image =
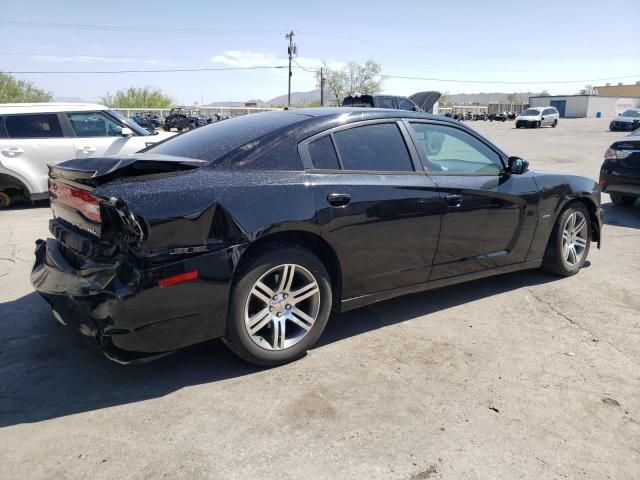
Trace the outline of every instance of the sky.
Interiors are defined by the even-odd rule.
[[[382,65],[384,92],[406,96],[418,91],[433,90],[449,93],[548,91],[553,94],[574,94],[587,85],[640,82],[640,42],[637,35],[640,22],[640,0],[616,0],[614,13],[601,2],[563,0],[530,2],[477,0],[313,1],[211,1],[147,0],[95,2],[83,1],[0,0],[0,71],[12,72],[59,97],[77,97],[88,101],[130,86],[158,87],[180,104],[222,101],[267,100],[287,92],[287,69],[213,70],[194,72],[88,73],[48,73],[132,70],[209,69],[287,66],[287,32],[293,30],[298,56],[292,79],[292,91],[307,91],[315,88],[315,70],[325,61],[336,69],[351,61],[363,63],[370,58]]]

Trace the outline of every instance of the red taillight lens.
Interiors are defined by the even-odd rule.
[[[97,223],[101,222],[100,206],[97,198],[92,195],[88,192],[82,189],[65,184],[55,180],[49,180],[49,193],[51,199],[68,206],[76,210],[89,220]]]
[[[628,150],[617,150],[612,148],[608,148],[605,152],[604,157],[605,160],[611,160],[622,159],[626,158],[632,154],[632,152]]]

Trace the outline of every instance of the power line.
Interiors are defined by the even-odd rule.
[[[244,33],[251,32],[281,33],[276,30],[245,28],[230,29],[218,28],[180,27],[164,27],[134,26],[107,25],[85,24],[50,22],[20,21],[8,20],[0,20],[0,25],[20,27],[37,28],[71,29],[74,30],[95,30],[121,32],[157,32],[188,33],[221,33],[240,32]]]
[[[250,70],[287,69],[288,65],[280,65],[276,66],[229,67],[209,68],[162,69],[152,69],[112,70],[88,71],[7,71],[4,73],[15,74],[112,74],[135,73],[158,73],[191,72],[221,71]],[[625,75],[613,77],[582,79],[578,80],[548,81],[510,81],[488,80],[454,79],[414,76],[406,76],[387,74],[380,74],[379,77],[386,78],[441,82],[487,84],[523,85],[548,84],[560,84],[583,83],[606,81],[640,77],[640,73],[630,75]],[[296,61],[292,60],[296,65],[291,68],[297,68],[309,72],[314,72],[318,71],[302,65]]]
[[[577,54],[547,54],[543,53],[539,54],[524,54],[520,51],[505,52],[487,51],[481,51],[466,49],[449,49],[438,46],[435,48],[432,46],[423,46],[410,43],[393,42],[377,39],[370,39],[317,32],[302,31],[297,30],[298,33],[306,35],[356,42],[366,43],[417,50],[424,50],[432,52],[453,53],[463,53],[476,55],[497,56],[517,56],[525,58],[533,56],[538,57],[621,57],[640,56],[640,52],[620,53],[608,53],[596,54],[588,53],[576,55]]]
[[[124,70],[78,71],[7,71],[3,73],[11,74],[112,74],[135,73],[162,73],[185,72],[227,71],[240,70],[254,70],[277,69],[286,69],[287,65],[279,65],[277,66],[263,66],[241,67],[200,68],[182,69],[148,69],[144,70],[140,69]]]

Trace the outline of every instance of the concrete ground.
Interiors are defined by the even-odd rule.
[[[78,336],[56,323],[45,303],[33,292],[28,279],[35,239],[47,236],[48,207],[22,208],[0,212],[0,476],[5,479],[42,478],[145,478],[412,479],[640,479],[640,203],[629,209],[615,208],[603,194],[606,221],[602,250],[591,249],[589,264],[575,277],[560,279],[535,271],[511,274],[397,299],[332,318],[318,346],[299,362],[266,371],[239,362],[220,342],[207,343],[147,365],[119,366],[94,353]],[[512,123],[471,123],[508,152],[529,158],[532,168],[577,173],[596,178],[606,146],[624,134],[607,132],[608,120],[562,120],[557,129],[515,130]]]

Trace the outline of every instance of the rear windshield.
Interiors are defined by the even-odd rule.
[[[150,153],[191,158],[202,160],[214,161],[224,155],[261,137],[286,126],[299,122],[305,118],[294,113],[278,111],[272,112],[258,113],[216,122],[176,136],[149,148],[145,153]]]
[[[373,97],[370,95],[361,95],[356,97],[348,96],[350,97],[345,97],[343,101],[342,106],[347,107],[373,107]]]
[[[523,111],[521,115],[526,116],[536,116],[540,114],[540,110],[534,109],[527,109]]]

